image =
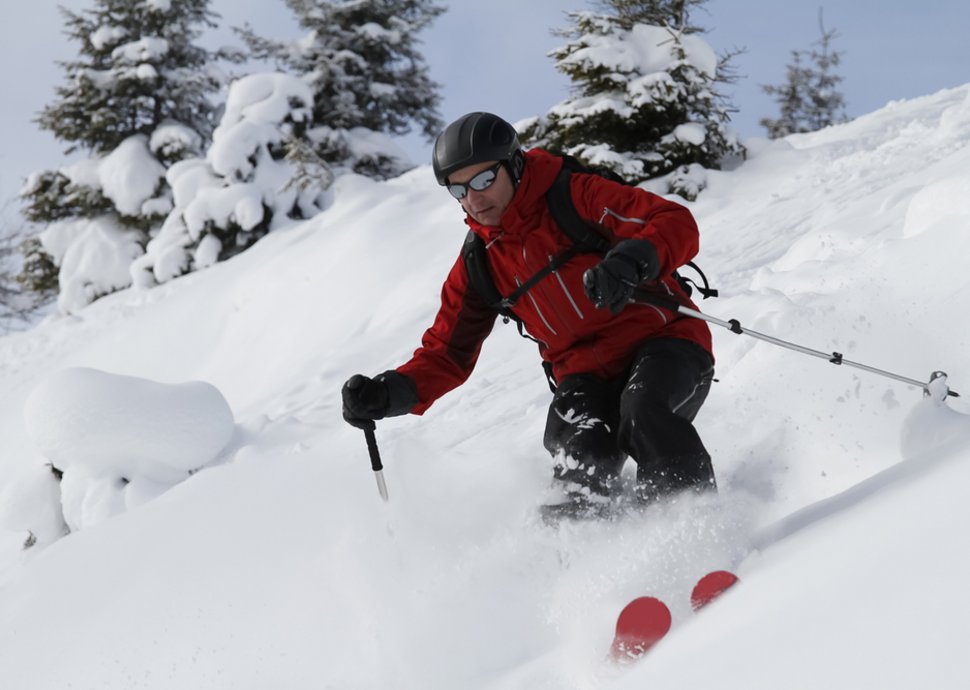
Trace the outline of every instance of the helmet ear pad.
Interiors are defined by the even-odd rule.
[[[509,160],[505,161],[505,166],[509,173],[515,187],[517,187],[522,178],[525,165],[525,156],[522,149],[517,149],[511,156]]]

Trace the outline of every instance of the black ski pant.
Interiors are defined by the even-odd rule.
[[[717,488],[711,460],[692,422],[708,394],[714,372],[712,358],[701,346],[685,339],[664,338],[646,341],[638,351],[626,375],[608,380],[585,374],[570,376],[560,383],[550,406],[543,443],[556,459],[555,477],[570,484],[570,489],[587,488],[594,493],[608,497],[616,490],[619,474],[628,455],[637,463],[637,496],[646,502],[685,489],[704,490]]]

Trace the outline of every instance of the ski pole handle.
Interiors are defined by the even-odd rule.
[[[383,468],[375,433],[376,425],[372,422],[369,426],[363,429],[372,467],[378,487],[380,495],[384,502],[388,502],[389,498],[387,489],[382,472]]]
[[[383,470],[383,468],[375,433],[375,427],[364,429],[365,438],[371,462],[372,468],[375,472]]]

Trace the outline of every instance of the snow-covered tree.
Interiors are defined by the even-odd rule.
[[[168,165],[200,152],[212,134],[214,105],[208,98],[222,83],[212,63],[217,56],[193,43],[205,28],[213,27],[215,15],[208,10],[209,0],[94,0],[94,8],[77,13],[62,8],[68,37],[79,44],[79,59],[62,63],[67,82],[56,90],[58,99],[40,112],[36,123],[69,145],[65,153],[86,152],[90,156],[62,168],[32,174],[22,192],[27,219],[47,227],[30,246],[27,263],[36,272],[44,266],[56,266],[61,290],[59,305],[63,311],[75,311],[102,295],[130,284],[128,264],[143,252],[144,244],[173,206],[165,176]],[[26,283],[44,284],[50,276],[24,276]]]
[[[30,314],[37,305],[33,294],[26,294],[18,279],[22,262],[20,251],[21,233],[0,214],[0,335],[27,322]]]
[[[250,27],[237,30],[256,58],[272,60],[279,70],[302,77],[313,92],[313,127],[306,134],[317,155],[337,171],[346,169],[380,179],[396,176],[410,166],[397,147],[386,150],[374,144],[385,140],[387,135],[406,135],[415,124],[429,138],[439,131],[442,124],[436,112],[441,99],[418,47],[418,34],[444,10],[431,0],[284,0],[306,34],[297,40],[281,41],[258,37]]]
[[[551,51],[557,69],[571,78],[576,93],[524,128],[523,137],[532,144],[573,155],[589,164],[608,168],[634,182],[663,177],[662,189],[693,199],[704,185],[703,169],[718,169],[725,158],[744,154],[736,135],[727,127],[730,112],[724,98],[717,90],[718,83],[729,81],[729,55],[720,59],[700,36],[702,29],[690,23],[689,9],[703,4],[705,0],[606,0],[600,3],[606,12],[570,12],[574,27],[556,32],[570,39],[566,45]]]
[[[613,16],[620,26],[628,29],[637,24],[666,25],[676,26],[683,34],[703,33],[704,29],[691,23],[690,13],[693,8],[705,5],[709,0],[599,0],[593,4]]]
[[[839,36],[835,30],[825,30],[821,11],[819,17],[820,39],[814,43],[815,48],[810,51],[792,50],[792,61],[786,66],[786,82],[781,85],[762,85],[762,91],[775,97],[781,113],[777,119],[763,118],[759,122],[767,131],[769,138],[778,138],[795,133],[812,132],[846,120],[844,111],[845,100],[837,85],[843,80],[834,70],[841,62],[842,51],[833,51],[832,42]]]
[[[167,217],[158,235],[149,242],[146,253],[132,264],[132,276],[139,286],[148,286],[209,265],[242,251],[275,227],[294,219],[308,218],[324,209],[330,198],[328,191],[334,175],[325,163],[310,160],[292,161],[312,122],[312,94],[309,86],[297,77],[281,73],[251,74],[231,84],[222,121],[213,136],[213,142],[205,158],[188,158],[172,165],[166,176],[173,191],[175,207]]]

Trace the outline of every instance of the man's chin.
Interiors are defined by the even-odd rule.
[[[497,225],[499,221],[499,217],[490,210],[492,209],[488,209],[482,212],[469,213],[475,221],[482,225],[490,226],[491,225]]]

